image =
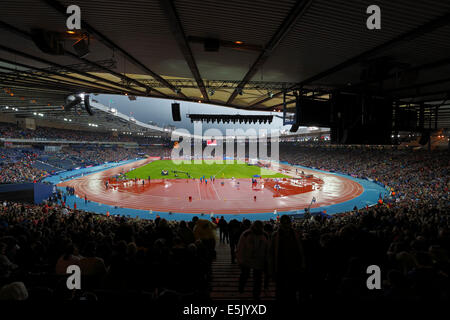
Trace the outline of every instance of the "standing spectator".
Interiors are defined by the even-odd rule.
[[[191,219],[192,220],[188,222],[188,227],[192,230],[194,230],[194,228],[196,224],[199,219],[197,216],[195,216]]]
[[[222,215],[218,223],[220,236],[220,242],[223,243],[229,243],[228,228],[228,224],[224,218]]]
[[[193,232],[187,225],[185,221],[180,221],[177,234],[179,238],[183,241],[186,246],[195,242],[195,240]]]
[[[305,260],[302,243],[300,239],[291,225],[291,220],[289,216],[283,215],[280,219],[280,224],[278,229],[274,234],[272,238],[270,252],[270,273],[274,278],[276,282],[276,290],[277,300],[287,303],[296,303],[296,295],[299,288],[299,282],[301,273],[305,270]]]
[[[196,240],[201,240],[202,242],[208,250],[209,255],[210,253],[210,258],[215,258],[216,254],[215,248],[216,242],[216,234],[215,230],[216,226],[215,224],[207,220],[199,219],[195,225],[193,232],[194,232],[194,236]]]
[[[169,225],[166,219],[161,219],[157,225],[155,229],[156,240],[157,239],[161,238],[165,239],[168,244],[168,245],[172,245],[173,235],[174,237],[172,230]]]
[[[241,227],[240,222],[235,219],[232,219],[228,224],[229,243],[230,247],[231,255],[231,261],[233,265],[235,263],[236,255],[236,247],[238,243],[241,232],[240,233]]]
[[[256,221],[252,224],[251,228],[242,233],[238,244],[237,255],[238,263],[241,269],[241,272],[239,280],[239,292],[242,293],[250,274],[250,271],[253,270],[253,296],[255,300],[259,299],[261,293],[262,275],[267,262],[269,244],[267,235],[263,230],[263,223],[260,221]]]

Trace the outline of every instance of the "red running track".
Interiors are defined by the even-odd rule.
[[[276,191],[273,187],[276,183],[270,179],[265,181],[263,187],[260,182],[257,187],[252,188],[251,179],[216,179],[214,183],[202,183],[198,180],[184,179],[156,180],[146,181],[142,186],[142,180],[137,182],[131,181],[115,183],[111,183],[109,188],[105,189],[105,181],[121,172],[146,164],[149,160],[141,160],[135,162],[58,184],[63,187],[68,185],[75,188],[75,192],[81,199],[86,196],[88,200],[119,207],[166,212],[189,213],[224,214],[263,213],[278,211],[302,210],[310,205],[313,196],[318,200],[311,208],[335,204],[350,200],[360,195],[363,191],[363,187],[353,180],[331,174],[304,169],[300,169],[306,174],[312,174],[313,178],[303,179],[304,187],[293,185],[288,181],[280,181],[281,191]],[[277,169],[288,175],[296,177],[295,168],[283,165]],[[305,187],[313,186],[313,191],[305,192]],[[189,196],[193,198],[189,202]]]

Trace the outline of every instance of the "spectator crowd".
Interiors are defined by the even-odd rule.
[[[353,299],[361,301],[449,301],[450,243],[449,176],[450,160],[449,151],[430,151],[321,146],[310,147],[294,146],[287,143],[280,145],[280,160],[295,164],[372,179],[387,186],[391,193],[376,206],[362,208],[328,217],[318,215],[296,220],[284,215],[278,220],[265,221],[231,220],[209,221],[195,218],[190,221],[142,220],[126,217],[106,216],[64,208],[54,203],[35,205],[5,202],[0,208],[0,288],[0,299],[107,299],[113,297],[127,298],[162,299],[176,297],[186,299],[207,299],[210,291],[211,263],[215,259],[216,227],[220,230],[218,240],[229,245],[231,250],[230,263],[237,263],[240,268],[239,290],[243,292],[252,274],[254,299],[259,299],[270,281],[275,281],[277,300],[289,303],[326,300]],[[39,174],[30,166],[40,154],[33,151],[20,154],[22,163],[17,167],[11,162],[0,170],[1,182],[36,178]],[[105,151],[93,150],[87,152],[80,150],[64,150],[66,156],[84,157],[86,161],[108,161],[135,157],[136,150]],[[87,288],[72,293],[65,288],[65,268],[72,264],[80,265]],[[382,290],[367,290],[367,267],[371,265],[380,266],[382,278]],[[18,153],[2,154],[2,159],[18,157]]]
[[[47,127],[38,127],[34,130],[21,128],[10,123],[4,123],[0,122],[0,138],[28,139],[43,140],[88,141],[115,142],[136,142],[140,144],[147,143],[155,143],[168,142],[167,138],[158,137],[150,137],[134,136],[126,134],[122,134],[118,131],[105,133],[100,131],[83,131],[67,129],[62,129]]]

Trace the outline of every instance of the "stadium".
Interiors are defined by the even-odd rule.
[[[195,308],[233,303],[258,305],[261,317],[326,301],[384,303],[448,303],[450,295],[449,224],[450,114],[449,61],[450,4],[446,1],[388,2],[304,0],[200,1],[181,0],[133,1],[99,0],[95,1],[19,0],[2,3],[0,18],[0,302],[16,300],[62,303],[68,301],[139,301],[153,310],[168,302],[175,316],[198,315]]]

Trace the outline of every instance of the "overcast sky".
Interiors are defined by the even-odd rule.
[[[136,100],[130,101],[128,96],[99,94],[99,95],[91,97],[103,105],[115,108],[121,113],[125,115],[132,116],[136,119],[147,124],[152,120],[158,127],[163,127],[168,125],[186,129],[192,133],[194,128],[193,124],[189,118],[187,118],[187,114],[235,114],[274,115],[273,120],[271,124],[233,124],[203,123],[202,127],[204,131],[211,128],[216,128],[220,130],[224,133],[226,129],[241,129],[246,130],[250,128],[257,130],[263,128],[268,130],[275,129],[282,129],[289,130],[291,125],[283,126],[283,119],[275,116],[282,116],[282,112],[248,111],[202,103],[198,103],[146,97],[136,97]],[[181,121],[179,122],[172,121],[171,103],[179,101],[180,105]],[[303,127],[302,131],[307,129]]]

